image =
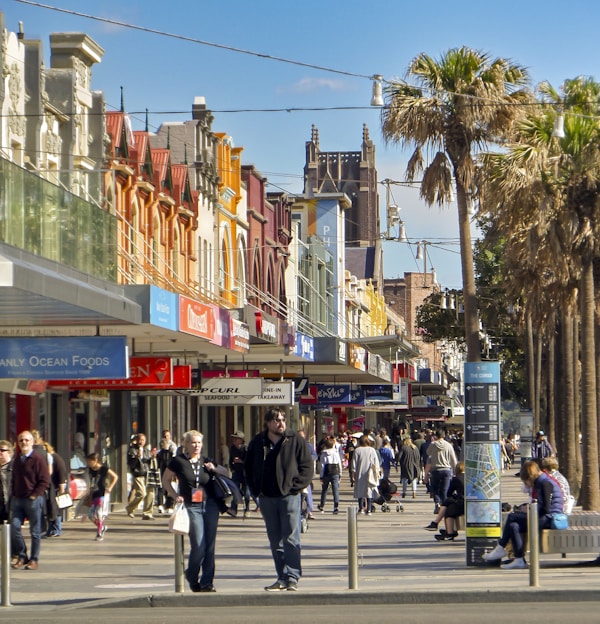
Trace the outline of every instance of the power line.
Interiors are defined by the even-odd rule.
[[[105,18],[76,11],[48,5],[28,0],[14,0],[17,2],[31,6],[75,16],[108,24],[152,34],[163,36],[179,40],[257,57],[332,73],[372,80],[373,76],[366,75],[285,58],[226,45],[168,32],[160,30],[128,23],[113,19]]]

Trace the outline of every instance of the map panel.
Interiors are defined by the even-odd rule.
[[[501,452],[499,443],[489,444],[467,444],[465,446],[465,493],[467,499],[486,500],[501,500],[500,488],[501,484]]]

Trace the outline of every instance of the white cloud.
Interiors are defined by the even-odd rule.
[[[303,78],[295,83],[287,86],[281,87],[278,90],[279,93],[314,93],[320,91],[327,90],[336,92],[349,91],[349,87],[344,81],[340,80],[321,78]]]

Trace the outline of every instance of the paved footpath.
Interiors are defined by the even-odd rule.
[[[298,592],[266,593],[263,587],[275,580],[272,561],[262,519],[258,513],[251,513],[247,519],[221,516],[217,541],[216,594],[192,594],[186,586],[184,593],[175,593],[173,552],[175,539],[167,530],[167,517],[159,516],[152,522],[128,518],[124,512],[110,515],[105,541],[94,541],[95,529],[89,521],[67,523],[62,537],[43,540],[39,571],[10,571],[10,607],[19,610],[33,604],[51,609],[90,606],[155,606],[300,604],[367,604],[428,603],[434,592],[438,602],[489,602],[545,600],[597,600],[600,583],[600,566],[584,565],[595,560],[599,553],[574,555],[562,560],[559,554],[541,556],[540,588],[529,587],[529,571],[503,571],[496,567],[466,567],[464,534],[453,542],[436,542],[432,533],[423,529],[432,519],[432,503],[421,485],[417,499],[402,499],[403,512],[396,512],[394,502],[389,513],[382,513],[380,506],[372,516],[358,516],[359,569],[357,590],[348,590],[347,541],[347,508],[353,502],[347,478],[344,474],[341,513],[334,517],[330,496],[324,514],[316,513],[303,540],[303,575]],[[503,499],[514,504],[525,501],[514,469],[503,476]]]

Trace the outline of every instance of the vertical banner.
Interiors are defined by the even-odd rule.
[[[465,363],[465,436],[464,441],[466,524],[466,566],[490,566],[482,558],[484,553],[493,549],[502,531],[501,498],[501,458],[500,439],[501,425],[500,402],[500,371],[499,362],[485,362]]]

